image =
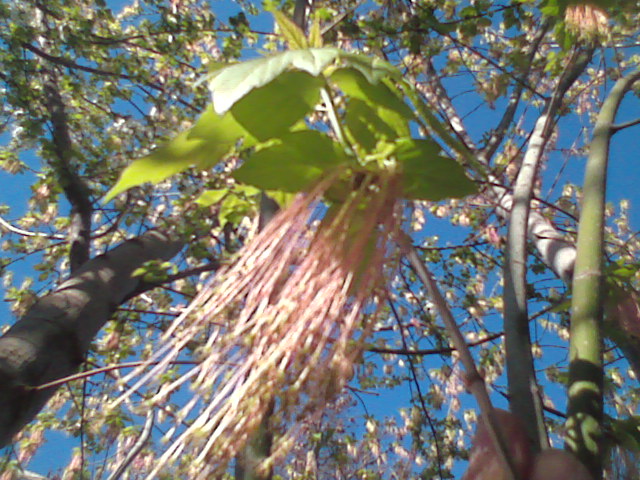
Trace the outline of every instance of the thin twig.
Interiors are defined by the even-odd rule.
[[[102,367],[87,371],[81,372],[71,375],[43,384],[31,387],[24,387],[28,389],[39,390],[44,390],[52,387],[56,387],[75,380],[83,379],[102,373],[110,372],[111,371],[126,368],[133,368],[145,365],[153,365],[159,362],[134,361]],[[174,361],[170,364],[177,365],[193,365],[199,363],[196,361]]]
[[[629,121],[614,125],[611,128],[611,134],[614,134],[621,130],[640,124],[640,118],[637,118],[637,119]]]
[[[37,232],[33,232],[26,230],[20,228],[13,225],[4,219],[5,218],[0,217],[0,226],[4,227],[8,231],[22,236],[29,237],[43,237],[48,239],[59,240],[63,240],[67,238],[64,235],[48,234]]]
[[[492,404],[486,389],[484,380],[476,368],[474,360],[463,336],[454,319],[452,314],[431,273],[420,258],[409,237],[405,236],[403,241],[407,259],[417,275],[427,290],[429,296],[440,316],[450,337],[451,342],[458,352],[460,360],[466,371],[467,388],[476,399],[480,408],[481,414],[500,460],[505,468],[508,480],[518,480],[516,469],[502,434],[498,427],[498,424]]]
[[[453,347],[430,349],[399,349],[387,348],[371,347],[366,350],[373,353],[387,354],[408,355],[416,355],[421,356],[442,354],[451,353],[457,350]],[[496,333],[483,338],[474,342],[467,343],[468,347],[477,346],[494,340],[503,336],[503,333]]]
[[[107,479],[108,480],[116,480],[121,476],[146,444],[151,434],[154,422],[154,410],[150,409],[147,414],[145,423],[139,436],[135,443],[129,450],[126,456]]]

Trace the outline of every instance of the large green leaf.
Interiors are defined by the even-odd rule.
[[[210,106],[197,121],[191,129],[181,133],[164,145],[142,158],[136,160],[122,172],[118,181],[105,197],[106,202],[124,191],[147,182],[157,183],[192,166],[197,166],[203,169],[209,168],[219,162],[242,137],[245,141],[245,147],[254,144],[255,140],[242,126],[238,124],[230,113],[219,117]]]
[[[198,120],[188,132],[188,139],[199,139],[206,140],[208,144],[212,144],[209,151],[208,162],[197,164],[202,168],[208,168],[219,161],[226,153],[242,139],[242,146],[246,148],[254,145],[259,142],[251,133],[247,131],[235,117],[233,113],[229,112],[223,115],[219,115],[213,110],[212,106],[208,106],[205,111]]]
[[[234,178],[240,181],[265,190],[274,190],[286,192],[298,192],[307,188],[326,171],[346,163],[348,159],[341,147],[324,134],[316,131],[301,131],[284,135],[276,144],[262,149],[253,154],[242,166],[233,173]]]
[[[465,175],[463,167],[454,160],[440,155],[440,146],[434,141],[425,139],[421,140],[410,139],[406,138],[399,141],[396,151],[396,157],[403,171],[404,194],[407,198],[434,201],[450,198],[459,198],[477,192],[475,184]]]
[[[238,101],[254,89],[265,85],[273,80],[289,68],[295,68],[306,72],[314,76],[319,76],[327,66],[337,58],[340,52],[337,48],[311,48],[300,50],[293,50],[236,64],[220,70],[213,74],[209,84],[214,108],[217,113],[222,114],[227,111]]]
[[[257,138],[264,141],[270,138],[285,134],[294,123],[300,120],[315,107],[319,100],[320,90],[324,84],[323,80],[302,71],[291,71],[283,73],[266,85],[256,89],[245,96],[234,105],[231,112],[236,120],[248,131]]]
[[[362,148],[368,152],[372,152],[380,140],[389,141],[393,141],[401,136],[405,136],[409,134],[409,129],[406,121],[401,119],[396,112],[372,104],[357,98],[351,98],[348,102],[346,109],[345,123],[354,141],[358,143]]]
[[[122,172],[118,181],[106,195],[104,201],[109,201],[117,195],[131,188],[148,182],[157,183],[198,163],[206,158],[207,142],[202,139],[188,139],[188,132],[182,132],[167,144],[157,149],[150,154],[133,162]]]
[[[397,113],[409,121],[414,120],[414,114],[410,107],[394,92],[383,82],[371,83],[359,70],[352,68],[341,68],[332,73],[330,78],[347,95],[393,111]]]

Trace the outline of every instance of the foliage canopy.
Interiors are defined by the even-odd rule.
[[[292,194],[315,191],[308,222],[339,242],[319,253],[313,288],[340,285],[350,296],[382,271],[386,288],[362,287],[378,301],[361,308],[344,354],[349,368],[335,376],[320,414],[305,407],[309,391],[259,406],[265,420],[246,415],[251,440],[279,438],[295,419],[300,435],[274,466],[275,478],[459,478],[469,457],[471,435],[478,418],[477,392],[479,383],[446,319],[452,317],[461,341],[468,344],[494,406],[509,407],[523,420],[536,451],[548,436],[556,448],[566,442],[593,474],[612,479],[638,476],[640,433],[637,378],[640,373],[640,311],[638,307],[638,237],[633,227],[621,168],[636,171],[625,151],[636,127],[639,9],[625,2],[314,1],[301,30],[290,18],[300,19],[299,1],[209,2],[195,0],[112,2],[20,1],[0,1],[1,179],[7,185],[0,209],[4,295],[14,316],[23,319],[70,275],[78,275],[100,254],[149,229],[171,232],[185,246],[174,260],[131,257],[127,263],[138,283],[104,314],[109,320],[86,350],[79,352],[80,375],[62,379],[46,408],[14,440],[0,467],[4,478],[18,478],[26,469],[71,478],[146,478],[167,449],[161,440],[196,431],[159,477],[189,479],[208,430],[192,428],[226,383],[190,388],[187,382],[217,349],[232,356],[258,337],[248,333],[239,343],[213,343],[219,325],[234,326],[237,304],[208,306],[217,311],[148,383],[136,383],[142,360],[162,361],[161,348],[181,327],[173,320],[198,311],[212,285],[227,285],[245,251],[263,252],[252,240],[273,238],[256,232],[267,192],[283,208],[311,208]],[[275,261],[290,255],[279,271],[304,272],[305,257],[282,241]],[[357,249],[357,265],[343,270],[351,283],[329,276],[332,254],[350,259]],[[63,434],[70,451],[59,463],[43,466],[42,457]],[[530,380],[537,381],[545,424],[537,422]],[[30,371],[26,391],[46,390],[37,372]],[[342,331],[336,326],[317,345],[331,349]],[[604,205],[607,166],[614,202]],[[392,239],[400,246],[387,264]],[[251,470],[245,451],[236,460]],[[335,373],[330,363],[312,368]],[[292,232],[276,221],[272,231]],[[0,345],[3,362],[13,356]],[[632,119],[617,123],[616,111]],[[306,338],[291,347],[291,359]],[[409,237],[395,237],[401,226]],[[399,225],[383,223],[393,215]],[[237,329],[254,327],[238,321]]]

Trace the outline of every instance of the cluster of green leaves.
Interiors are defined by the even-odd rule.
[[[209,86],[212,96],[212,104],[191,128],[147,156],[134,162],[122,174],[118,182],[107,195],[107,201],[127,189],[145,182],[156,183],[194,165],[201,169],[209,169],[231,154],[241,155],[245,160],[233,174],[236,180],[266,191],[293,193],[305,190],[325,175],[340,172],[349,179],[359,173],[400,174],[404,180],[404,196],[409,199],[432,200],[464,196],[476,190],[457,162],[441,153],[441,146],[432,139],[415,139],[411,137],[411,123],[417,119],[404,98],[403,91],[393,85],[402,83],[401,73],[391,65],[378,59],[346,52],[330,47],[311,47],[319,42],[316,28],[307,40],[297,26],[280,14],[275,17],[289,45],[297,48],[222,68],[209,77]],[[315,113],[322,98],[336,141],[329,135],[324,124],[314,127],[308,116]],[[201,203],[209,204],[223,196],[223,190],[202,193]]]

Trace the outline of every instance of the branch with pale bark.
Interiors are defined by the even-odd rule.
[[[523,421],[530,437],[533,441],[534,452],[547,447],[548,443],[540,402],[536,401],[537,385],[534,368],[529,327],[528,298],[526,286],[527,280],[527,232],[532,200],[541,160],[560,112],[566,93],[591,60],[594,48],[590,46],[585,48],[579,47],[575,50],[570,63],[558,80],[557,85],[542,114],[537,120],[513,188],[512,203],[508,218],[508,229],[504,270],[504,313],[506,360],[511,411]]]

